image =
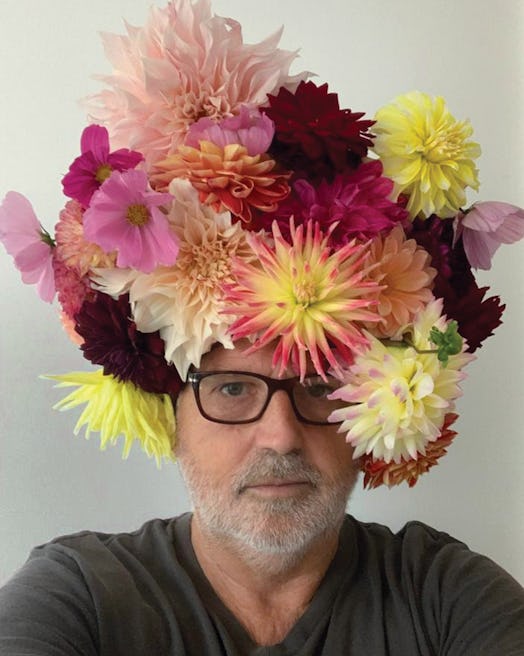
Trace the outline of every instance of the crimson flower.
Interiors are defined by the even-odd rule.
[[[84,129],[81,138],[81,155],[74,160],[67,173],[62,180],[63,190],[65,195],[80,202],[85,209],[89,206],[92,195],[111,174],[113,170],[122,172],[136,167],[143,159],[142,153],[124,148],[110,153],[109,137],[107,129],[98,125],[91,125]]]
[[[371,134],[367,131],[375,122],[371,120],[361,120],[365,113],[340,108],[337,93],[328,93],[328,84],[317,86],[311,81],[301,81],[294,94],[282,86],[276,96],[268,94],[269,106],[263,110],[275,122],[275,135],[270,152],[277,161],[286,168],[295,170],[301,177],[314,178],[332,178],[335,173],[357,166],[366,154],[368,147],[372,145]]]
[[[291,195],[281,203],[275,213],[266,215],[258,214],[254,222],[256,229],[263,228],[269,231],[272,220],[276,219],[283,233],[287,237],[289,233],[289,218],[293,215],[297,223],[305,222],[311,219],[319,224],[323,231],[327,231],[332,224],[337,223],[330,237],[332,245],[341,246],[356,238],[363,240],[376,236],[382,230],[390,230],[397,224],[408,218],[408,212],[389,198],[393,189],[393,182],[382,175],[382,165],[379,160],[360,163],[359,168],[336,175],[333,181],[322,180],[316,187],[306,180],[300,179],[293,184]]]
[[[483,341],[492,334],[496,327],[502,323],[501,317],[505,307],[498,296],[485,297],[489,287],[479,288],[460,240],[453,247],[453,219],[440,219],[434,215],[425,220],[417,219],[411,225],[409,237],[413,238],[430,253],[432,259],[431,264],[438,272],[434,280],[433,294],[443,299],[443,310],[448,319],[455,319],[459,326],[458,331],[467,342],[469,352],[473,352],[482,345]]]
[[[138,330],[134,321],[130,318],[131,312],[128,295],[122,295],[116,300],[107,294],[99,293],[94,301],[85,301],[75,317],[76,321],[75,330],[84,340],[81,348],[86,358],[94,364],[103,365],[104,375],[112,375],[122,381],[130,381],[145,391],[159,394],[165,393],[176,397],[183,384],[174,366],[167,363],[164,355],[165,345],[158,332],[144,334]]]

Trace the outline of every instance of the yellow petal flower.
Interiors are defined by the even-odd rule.
[[[133,383],[120,381],[110,375],[104,375],[102,369],[92,372],[75,372],[44,377],[59,381],[58,387],[73,387],[77,388],[54,406],[54,409],[65,410],[86,404],[73,432],[77,435],[82,427],[86,427],[86,438],[90,437],[91,432],[99,432],[102,451],[109,444],[114,444],[120,435],[124,437],[123,457],[126,458],[129,454],[133,441],[138,440],[142,448],[150,457],[154,456],[159,466],[162,458],[172,458],[172,451],[175,433],[175,420],[172,402],[168,395],[162,395],[146,392],[137,387]]]
[[[407,208],[411,217],[427,218],[433,213],[444,219],[455,216],[459,209],[466,204],[465,188],[469,186],[476,190],[479,185],[476,168],[473,160],[480,156],[479,144],[469,140],[473,131],[469,121],[457,121],[449,112],[443,99],[415,91],[398,97],[394,101],[377,112],[373,130],[376,135],[374,149],[382,161],[385,175],[395,181],[397,194],[404,194],[409,197]]]

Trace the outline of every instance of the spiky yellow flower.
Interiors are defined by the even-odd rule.
[[[329,418],[332,422],[342,422],[338,431],[347,433],[346,440],[355,447],[354,458],[371,454],[374,459],[382,459],[386,463],[418,458],[418,454],[425,454],[426,445],[437,440],[440,434],[447,414],[453,412],[455,406],[454,402],[461,394],[459,383],[465,377],[461,370],[473,357],[463,351],[449,357],[446,365],[439,361],[435,345],[430,342],[429,335],[433,326],[445,331],[447,325],[445,317],[441,315],[442,303],[440,299],[431,302],[415,321],[411,339],[413,346],[400,343],[396,346],[386,344],[369,335],[369,349],[359,354],[347,375],[346,384],[334,393],[333,397],[346,401],[349,406],[334,411]]]
[[[291,221],[291,244],[284,239],[276,222],[273,223],[273,243],[259,234],[249,233],[247,240],[258,261],[252,264],[239,258],[234,262],[233,273],[237,281],[226,289],[227,313],[239,317],[229,329],[234,339],[246,337],[255,340],[251,351],[277,340],[273,363],[278,366],[281,375],[290,363],[302,378],[306,373],[306,356],[309,355],[317,372],[325,376],[326,363],[337,371],[341,368],[337,356],[351,361],[353,349],[368,343],[357,323],[363,321],[377,321],[379,316],[368,309],[376,302],[368,297],[376,295],[378,284],[364,278],[367,271],[367,247],[352,242],[333,252],[328,244],[330,232],[324,236],[318,225],[311,222],[297,227]]]
[[[465,188],[469,186],[477,191],[479,184],[474,160],[480,156],[480,145],[469,140],[473,131],[469,121],[457,121],[450,113],[442,97],[433,97],[418,90],[398,97],[378,111],[373,131],[376,135],[374,149],[382,161],[385,174],[395,182],[397,194],[403,194],[409,197],[407,208],[411,217],[427,218],[433,213],[444,219],[455,216],[460,208],[466,204]]]
[[[91,432],[99,432],[102,451],[110,444],[114,444],[120,435],[124,437],[123,457],[127,458],[134,440],[139,441],[143,450],[150,456],[154,456],[159,466],[161,458],[172,458],[172,450],[175,433],[175,419],[172,403],[168,395],[159,395],[146,392],[129,382],[122,382],[110,375],[104,375],[102,369],[91,372],[73,372],[66,374],[46,377],[59,381],[57,387],[73,387],[77,388],[53,407],[62,411],[86,404],[73,432],[77,435],[84,426],[86,438],[90,437]]]

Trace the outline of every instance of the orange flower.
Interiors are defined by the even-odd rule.
[[[222,212],[227,210],[245,222],[251,222],[253,207],[264,212],[276,211],[278,205],[289,193],[290,189],[287,181],[291,174],[273,172],[276,162],[266,154],[250,156],[244,146],[237,144],[229,144],[222,148],[208,141],[200,141],[200,149],[189,146],[180,146],[176,153],[156,165],[157,172],[152,175],[151,181],[156,190],[166,190],[174,178],[187,178],[199,192],[201,202],[211,206],[215,212]]]
[[[420,475],[428,472],[431,467],[435,466],[440,458],[447,453],[447,449],[456,435],[456,431],[450,430],[450,427],[459,416],[454,413],[447,413],[445,419],[440,436],[433,442],[428,442],[425,448],[425,453],[418,455],[417,459],[402,460],[399,464],[393,461],[386,463],[383,459],[375,460],[371,454],[364,456],[361,460],[361,468],[364,472],[364,488],[376,488],[383,484],[392,487],[406,481],[411,488],[416,484]]]
[[[432,282],[437,272],[430,265],[430,255],[412,239],[407,240],[401,226],[397,226],[386,236],[377,235],[371,243],[369,264],[374,264],[366,275],[380,286],[377,297],[378,303],[374,309],[381,318],[380,322],[365,324],[370,333],[379,338],[390,338],[399,337],[406,325],[411,324],[415,318],[433,298],[431,290]]]

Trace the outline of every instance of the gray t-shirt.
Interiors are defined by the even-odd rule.
[[[419,522],[410,523],[396,535],[382,525],[361,523],[348,515],[342,528],[339,549],[307,610],[280,644],[269,647],[257,646],[214,592],[198,564],[190,541],[190,513],[174,519],[149,521],[137,532],[112,535],[88,532],[61,538],[34,550],[25,566],[0,590],[0,656],[145,656],[345,656],[360,655],[381,656],[511,656],[524,655],[524,588],[491,560],[469,551],[464,544]]]

